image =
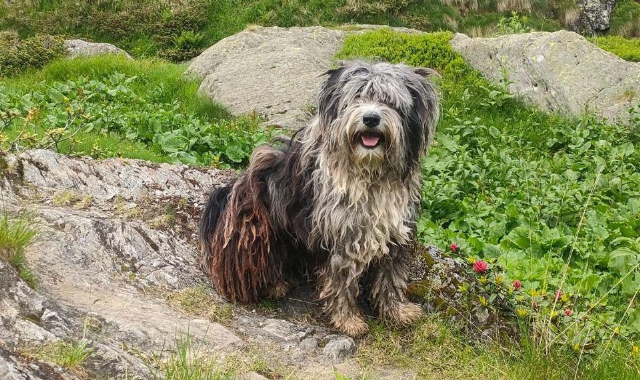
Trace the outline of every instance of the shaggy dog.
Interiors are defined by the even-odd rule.
[[[317,276],[320,301],[332,324],[347,335],[358,336],[369,330],[357,303],[363,276],[370,280],[366,289],[372,305],[383,320],[393,325],[408,325],[423,315],[421,307],[408,301],[406,294],[408,269],[420,206],[421,160],[432,140],[438,115],[438,100],[433,87],[426,78],[434,71],[384,63],[351,62],[330,71],[318,98],[318,114],[309,125],[278,146],[260,146],[253,152],[247,172],[230,186],[217,189],[209,197],[200,226],[203,254],[202,263],[221,295],[234,302],[254,302],[263,297],[283,297],[299,273],[308,269]]]

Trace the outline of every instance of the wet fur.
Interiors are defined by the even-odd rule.
[[[211,194],[204,211],[200,228],[204,268],[211,277],[219,293],[234,302],[255,302],[263,297],[276,297],[284,295],[297,274],[305,271],[316,274],[320,299],[326,313],[335,327],[352,336],[364,334],[368,328],[357,305],[361,279],[366,271],[371,279],[368,295],[380,317],[392,325],[404,325],[414,322],[422,313],[421,308],[406,299],[408,271],[420,203],[420,162],[432,140],[438,113],[438,103],[435,91],[427,79],[431,71],[384,63],[351,62],[327,73],[328,77],[319,96],[318,114],[310,124],[296,133],[291,139],[274,146],[260,146],[253,152],[247,172],[232,185],[216,190]],[[382,120],[375,130],[380,137],[380,146],[370,149],[359,144],[361,134],[371,130],[361,122],[365,112],[377,112]]]

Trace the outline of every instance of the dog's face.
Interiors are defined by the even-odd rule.
[[[357,164],[366,168],[386,166],[400,170],[407,169],[417,163],[431,141],[438,112],[437,97],[433,88],[426,78],[432,72],[424,69],[412,69],[406,66],[383,63],[372,64],[361,62],[352,62],[328,72],[328,77],[319,96],[319,122],[316,127],[324,140],[328,151],[342,155]]]

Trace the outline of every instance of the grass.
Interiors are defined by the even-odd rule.
[[[595,37],[588,39],[593,43],[602,49],[610,52],[625,60],[635,62],[640,62],[640,39],[631,39],[618,36],[608,36],[604,37]]]
[[[223,322],[228,320],[232,317],[233,305],[231,304],[218,302],[214,299],[209,286],[196,286],[196,287],[186,288],[176,293],[173,293],[167,296],[168,303],[177,307],[188,314],[200,316],[204,317],[213,322]]]
[[[518,344],[511,342],[487,342],[477,345],[470,345],[468,336],[461,336],[457,329],[439,318],[431,316],[428,321],[424,321],[414,328],[397,331],[392,331],[377,324],[373,324],[372,331],[359,346],[355,357],[364,368],[378,368],[388,366],[416,371],[418,378],[431,379],[439,378],[454,379],[516,379],[539,380],[572,379],[640,379],[639,363],[627,360],[631,351],[612,351],[600,357],[581,358],[574,352],[555,351],[547,352],[534,341],[526,337]]]
[[[85,339],[71,342],[59,341],[47,343],[40,347],[25,348],[21,350],[21,354],[28,357],[56,364],[68,370],[72,373],[82,378],[88,378],[88,375],[83,366],[87,359],[92,355],[93,351],[89,341]]]
[[[159,366],[164,374],[153,376],[157,380],[215,380],[230,379],[229,375],[223,372],[219,368],[219,364],[210,357],[200,352],[192,343],[191,337],[188,335],[179,341],[176,349],[172,351],[168,359]]]
[[[16,269],[20,278],[24,280],[31,288],[37,288],[37,283],[33,274],[27,266],[24,253],[25,248],[33,239],[37,233],[32,222],[27,214],[22,214],[12,220],[5,211],[0,217],[0,259],[9,263]]]

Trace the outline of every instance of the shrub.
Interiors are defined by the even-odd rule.
[[[61,38],[48,35],[40,35],[22,40],[20,40],[15,33],[2,32],[0,35],[0,76],[13,76],[32,68],[36,69],[41,68],[52,61],[63,56],[66,52]]]

